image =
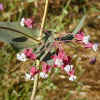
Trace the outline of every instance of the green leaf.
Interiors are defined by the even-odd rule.
[[[20,26],[19,23],[15,22],[11,23],[5,22],[0,22],[0,40],[2,40],[3,41],[11,44],[15,47],[19,49],[21,49],[36,45],[40,42],[37,40],[37,39],[39,35],[39,30],[38,29],[34,29],[34,30],[23,27]]]
[[[77,32],[79,32],[82,27],[83,27],[85,19],[86,19],[86,15],[84,15],[80,21],[80,22],[77,26],[73,32],[73,35],[77,34]]]

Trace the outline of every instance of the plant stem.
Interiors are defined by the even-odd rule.
[[[35,100],[35,96],[38,84],[38,81],[39,75],[38,73],[35,77],[33,88],[32,93],[31,99],[29,100]],[[40,62],[45,58],[49,51],[49,50],[50,49],[46,50],[44,54],[41,56],[40,61]],[[39,64],[35,65],[38,66],[39,66]],[[50,46],[51,46],[51,45],[50,44]]]
[[[31,98],[30,100],[35,100],[35,96],[38,84],[38,73],[35,77],[33,88]]]
[[[48,0],[46,0],[45,8],[43,17],[40,30],[40,36],[38,40],[41,40],[42,39],[42,35],[45,21],[47,12],[48,4]],[[35,96],[38,84],[38,75],[39,77],[38,73],[35,77],[33,88],[32,93],[31,100],[35,100]],[[46,56],[47,52],[46,51],[46,55],[45,53],[40,60],[42,61],[45,56]]]
[[[41,40],[42,38],[44,25],[46,17],[48,6],[48,0],[46,0],[45,8],[43,17],[40,30],[40,36],[38,40]]]

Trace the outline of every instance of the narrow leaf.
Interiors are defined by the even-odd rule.
[[[77,34],[83,26],[84,24],[85,18],[86,20],[86,15],[84,15],[80,21],[80,22],[77,26],[73,32],[73,35]]]

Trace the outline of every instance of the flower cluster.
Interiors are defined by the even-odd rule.
[[[47,78],[48,77],[48,73],[49,73],[52,67],[46,63],[44,61],[42,64],[42,71],[40,73],[40,77],[43,78]]]
[[[54,61],[54,66],[57,67],[61,68],[63,70],[70,76],[69,79],[69,80],[73,81],[77,78],[76,77],[74,74],[75,71],[74,70],[73,65],[71,65],[71,57],[66,55],[67,54],[65,54],[63,49],[59,49],[58,54],[56,54],[53,56],[52,57]]]
[[[49,73],[50,71],[51,73],[51,69],[54,68],[59,68],[64,71],[66,72],[69,77],[69,80],[72,81],[76,80],[78,78],[75,76],[75,72],[74,67],[71,63],[71,57],[66,55],[62,46],[60,45],[62,44],[60,44],[55,41],[54,44],[54,46],[58,48],[56,52],[57,53],[53,55],[52,54],[51,59],[53,59],[53,64],[52,66],[47,64],[46,62],[40,61],[39,62],[38,68],[39,67],[38,69],[37,66],[32,66],[31,70],[30,68],[30,73],[28,74],[27,72],[25,76],[27,80],[34,80],[34,76],[37,74],[39,74],[40,77],[44,79],[48,77]],[[90,37],[89,35],[85,36],[83,32],[80,32],[76,34],[74,38],[81,44],[86,48],[92,48],[95,52],[98,48],[98,44],[95,43],[94,45],[91,41],[90,43]],[[24,62],[28,60],[29,59],[34,61],[35,63],[38,60],[36,55],[33,53],[33,49],[31,48],[27,48],[29,49],[24,49],[23,52],[17,54],[17,59],[21,61],[25,61]],[[21,25],[23,26],[25,25],[30,28],[32,28],[32,20],[30,19],[24,19],[24,17],[21,21]],[[95,63],[96,59],[92,59],[90,62],[91,64],[94,63]],[[40,68],[41,67],[43,68]]]
[[[70,81],[74,81],[76,78],[76,76],[74,74],[75,71],[74,70],[73,65],[71,65],[71,57],[70,56],[66,56],[66,54],[65,54],[63,49],[59,49],[59,50],[56,55],[55,53],[52,57],[51,55],[51,59],[53,59],[54,63],[54,67],[53,67],[49,65],[45,62],[41,61],[43,62],[40,63],[42,68],[41,67],[41,71],[34,66],[32,66],[31,70],[30,68],[30,73],[28,74],[27,72],[25,75],[26,80],[34,80],[34,76],[38,73],[40,77],[44,79],[48,77],[49,73],[50,72],[52,68],[56,68],[56,67],[60,68],[66,72],[70,77],[69,78]],[[17,59],[21,61],[25,61],[29,59],[33,60],[34,62],[36,59],[36,55],[32,52],[32,48],[28,49],[23,50],[23,52],[17,54]]]
[[[80,43],[82,43],[85,48],[91,48],[95,51],[97,51],[98,47],[98,43],[94,43],[90,42],[90,36],[89,35],[85,36],[83,32],[80,32],[75,35],[75,39]]]
[[[24,62],[28,60],[28,59],[35,60],[36,59],[36,55],[31,51],[33,51],[32,48],[28,48],[30,49],[26,49],[22,52],[17,54],[17,59],[20,61],[24,61]]]
[[[32,18],[22,18],[20,22],[20,24],[22,27],[25,26],[29,28],[32,28],[33,27],[34,21],[33,22]]]
[[[32,66],[31,70],[30,68],[30,73],[28,75],[27,72],[25,76],[27,77],[25,77],[27,81],[28,80],[34,80],[34,76],[37,74],[39,74],[41,78],[45,79],[46,78],[48,77],[48,73],[49,73],[52,67],[46,63],[44,61],[42,64],[42,70],[41,71],[36,68],[35,66]]]

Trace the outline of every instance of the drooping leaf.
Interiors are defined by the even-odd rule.
[[[86,19],[86,15],[84,15],[77,26],[73,32],[73,35],[77,34],[81,29],[83,27],[85,19]]]
[[[72,33],[73,34],[69,34],[60,38],[56,38],[56,40],[61,41],[68,41],[73,39],[75,34],[77,34],[81,29],[83,27],[86,16],[87,15],[84,15],[75,29]]]
[[[34,30],[23,27],[20,26],[19,23],[16,22],[12,23],[4,22],[0,22],[0,40],[1,40],[8,43],[12,44],[14,47],[18,48],[22,49],[20,48],[24,48],[28,47],[33,46],[39,43],[39,41],[37,40],[39,33],[39,29],[34,29]]]

